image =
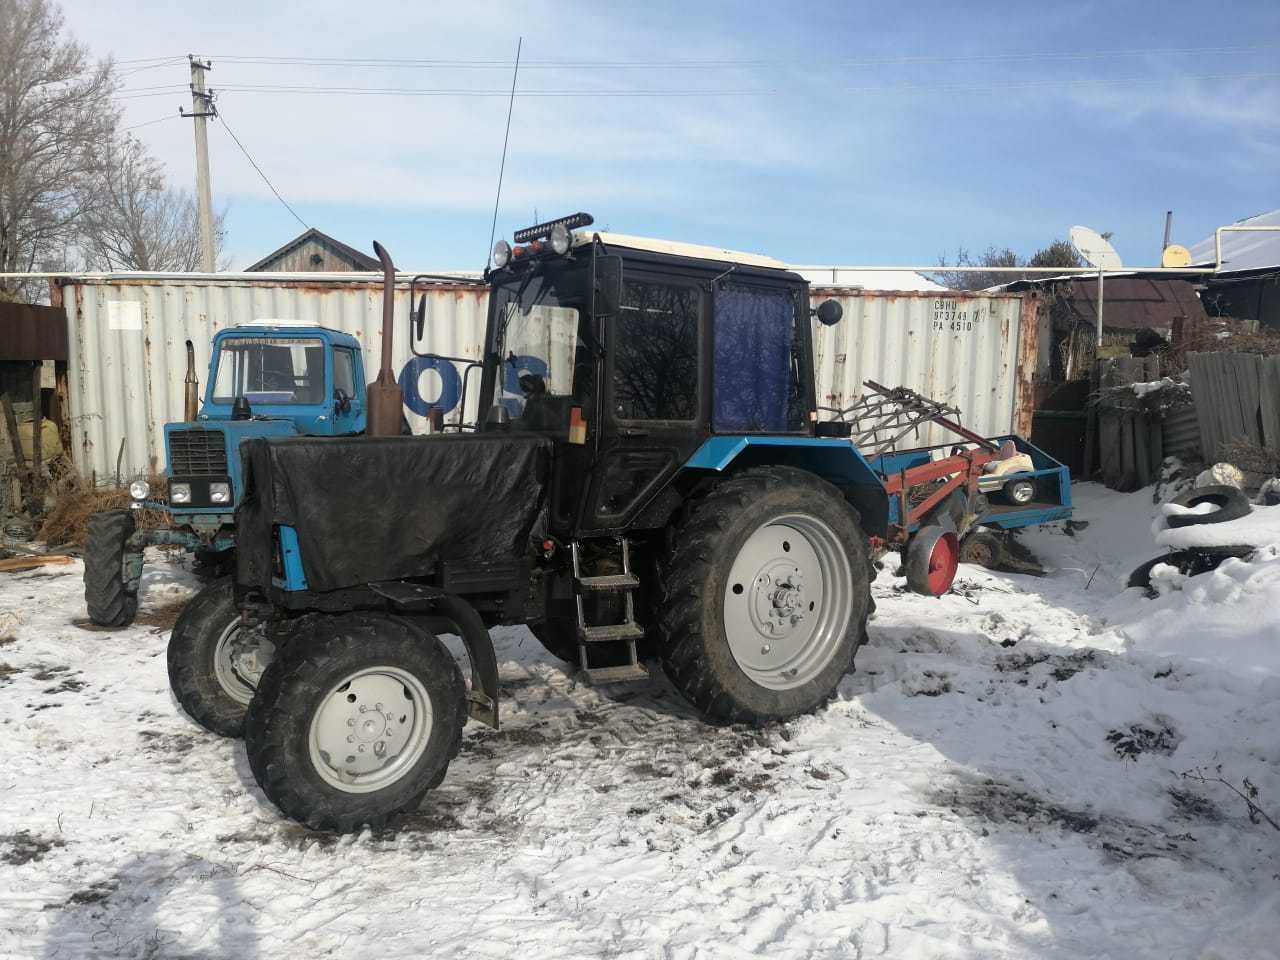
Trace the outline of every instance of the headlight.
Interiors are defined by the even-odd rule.
[[[493,247],[492,258],[495,267],[500,268],[505,267],[511,259],[511,246],[504,240],[498,240]]]
[[[226,504],[231,502],[231,488],[229,483],[212,483],[210,486],[210,499],[213,504]]]
[[[564,255],[569,251],[571,244],[572,234],[566,225],[562,223],[556,223],[551,230],[549,240],[552,250],[558,255]]]
[[[191,502],[191,488],[189,484],[185,483],[175,483],[170,485],[169,490],[170,501],[175,504],[187,504]]]
[[[145,500],[149,496],[150,492],[149,482],[143,480],[135,480],[130,484],[129,489],[130,496],[137,501]]]

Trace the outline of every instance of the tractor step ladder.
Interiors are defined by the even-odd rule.
[[[636,643],[645,636],[645,630],[635,620],[633,591],[639,587],[639,578],[631,571],[629,543],[625,537],[619,537],[622,573],[593,576],[583,576],[579,542],[571,543],[580,666],[583,674],[593,684],[633,681],[649,679],[649,672],[639,661]],[[621,623],[589,625],[586,620],[583,595],[600,592],[621,593],[625,598],[625,616]],[[593,644],[614,643],[625,641],[629,656],[629,663],[607,667],[590,667],[590,649]]]

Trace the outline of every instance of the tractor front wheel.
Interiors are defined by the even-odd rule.
[[[126,578],[127,541],[135,531],[135,519],[131,510],[118,510],[93,514],[89,519],[84,557],[84,581],[86,605],[90,620],[96,624],[109,627],[123,627],[133,623],[137,610],[137,584],[130,584]]]
[[[262,635],[261,629],[250,630],[242,626],[231,578],[225,578],[209,585],[194,596],[181,613],[170,636],[167,659],[171,690],[187,714],[201,726],[221,736],[236,737],[241,734],[246,711],[262,674],[275,653],[275,646]]]
[[[354,613],[317,619],[312,636],[295,644],[267,668],[246,716],[245,743],[251,770],[266,795],[284,814],[313,828],[350,834],[365,825],[379,827],[416,808],[427,791],[442,780],[449,763],[459,751],[466,714],[466,687],[455,660],[435,636],[391,615]]]
[[[672,547],[662,567],[659,627],[664,670],[683,695],[712,719],[734,722],[756,722],[793,717],[826,703],[851,665],[871,609],[869,546],[855,514],[834,487],[812,474],[784,466],[751,469],[718,485],[691,506],[673,533]]]

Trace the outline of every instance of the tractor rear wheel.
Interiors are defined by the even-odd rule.
[[[672,547],[661,568],[658,628],[664,669],[679,691],[710,718],[733,722],[760,722],[791,717],[814,709],[831,698],[865,636],[865,624],[871,609],[869,546],[855,514],[834,487],[806,471],[785,467],[762,467],[747,471],[712,488],[709,494],[693,502],[673,532]]]
[[[136,615],[137,603],[136,587],[130,591],[125,578],[126,542],[135,532],[135,518],[131,510],[117,510],[93,514],[89,519],[84,557],[84,579],[86,606],[90,620],[101,626],[122,627],[132,623]]]
[[[245,744],[251,770],[267,797],[287,816],[314,828],[350,834],[365,825],[381,827],[417,807],[427,791],[438,784],[459,748],[466,715],[466,686],[454,658],[435,636],[393,615],[353,613],[331,617],[317,617],[311,638],[292,645],[267,668],[245,718]]]
[[[187,714],[201,726],[221,736],[238,737],[242,731],[245,714],[263,672],[275,653],[275,646],[258,631],[243,628],[234,593],[234,583],[230,577],[209,584],[190,600],[175,624],[168,644],[167,661],[171,690]]]

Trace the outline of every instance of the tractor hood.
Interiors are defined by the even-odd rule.
[[[243,442],[244,496],[236,512],[238,580],[241,587],[265,590],[272,584],[275,528],[287,525],[295,530],[309,590],[330,591],[374,582],[431,576],[440,562],[501,562],[525,559],[532,529],[545,506],[553,443],[544,437],[504,434],[331,438],[266,438]]]

